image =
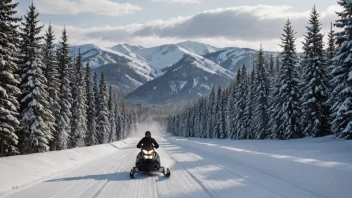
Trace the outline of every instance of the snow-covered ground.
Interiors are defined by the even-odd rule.
[[[330,197],[339,198],[350,197],[350,186],[352,179],[352,141],[335,140],[330,137],[284,141],[271,140],[257,141],[245,140],[241,141],[223,140],[213,140],[164,136],[155,138],[160,144],[159,152],[162,164],[171,169],[171,177],[167,178],[158,174],[151,176],[137,174],[135,179],[129,179],[129,172],[135,161],[135,157],[139,151],[135,146],[138,139],[131,138],[124,141],[108,145],[57,152],[13,157],[0,159],[0,189],[3,194],[4,189],[25,183],[27,186],[38,172],[45,172],[42,176],[34,178],[37,182],[29,187],[14,191],[4,197],[203,197],[251,197],[255,198],[264,197],[272,198],[279,197],[290,197],[294,198],[313,197],[321,198]],[[74,163],[68,160],[73,156],[72,161],[81,161],[74,165],[64,165]],[[70,169],[62,174],[56,173]],[[31,170],[38,166],[37,171]]]
[[[120,148],[126,148],[129,144],[130,139],[128,139],[123,141],[115,142],[111,144],[100,145],[89,147],[72,149],[61,151],[34,154],[10,157],[0,158],[0,197],[5,194],[14,190],[17,190],[32,184],[36,182],[40,182],[56,175],[58,175],[88,163],[99,159],[105,156],[113,153]]]

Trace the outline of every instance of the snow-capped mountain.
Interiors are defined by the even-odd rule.
[[[94,68],[98,73],[102,71],[106,74],[108,83],[117,86],[120,94],[124,95],[134,90],[128,97],[132,99],[139,99],[152,98],[147,102],[159,101],[159,99],[154,99],[155,90],[159,87],[167,93],[160,101],[171,101],[175,99],[179,96],[184,99],[195,98],[208,92],[212,85],[225,85],[228,79],[232,77],[234,72],[244,64],[251,70],[253,62],[257,55],[257,50],[242,48],[227,48],[221,49],[209,45],[196,42],[187,41],[175,44],[170,44],[147,48],[125,44],[120,44],[110,48],[102,47],[90,44],[71,47],[71,56],[77,56],[80,49],[84,64],[89,61],[92,68]],[[190,88],[189,84],[195,84],[200,85]],[[146,84],[147,89],[143,84],[154,79],[154,81]],[[195,79],[190,79],[191,75],[195,75]],[[171,77],[177,80],[167,80]],[[175,70],[176,65],[181,69]],[[267,56],[271,52],[265,52]],[[142,85],[141,89],[135,89]],[[184,73],[175,72],[179,70]],[[205,82],[206,77],[209,81]],[[150,88],[151,83],[154,85]],[[187,84],[183,83],[187,80]],[[223,77],[223,80],[218,79]],[[161,92],[160,96],[164,95]],[[200,74],[204,75],[203,78]]]
[[[252,69],[253,63],[253,59],[254,61],[257,57],[258,50],[255,50],[247,48],[237,48],[233,47],[235,48],[226,48],[216,52],[208,54],[205,55],[205,57],[212,60],[216,63],[229,70],[233,72],[235,72],[245,64],[248,69]],[[278,52],[264,52],[264,56],[268,56],[272,53],[275,56],[277,56]]]
[[[75,46],[71,47],[70,55],[73,57],[77,57],[79,48],[82,56],[84,67],[89,60],[90,65],[93,69],[99,73],[103,70],[106,76],[107,74],[107,82],[110,84],[119,85],[119,94],[125,94],[131,91],[139,86],[144,83],[154,78],[152,75],[153,70],[147,63],[140,60],[132,58],[122,53],[120,53],[111,49],[98,46],[91,44]]]
[[[133,69],[133,68],[126,64],[122,64],[119,63],[115,64],[109,64],[93,69],[93,72],[95,72],[99,74],[104,71],[106,81],[111,85],[112,85],[114,89],[117,93],[119,97],[127,95],[129,93],[150,80],[150,79],[145,78]]]
[[[213,86],[227,86],[230,82],[234,74],[212,61],[194,53],[189,54],[184,54],[181,60],[167,69],[165,74],[150,81],[141,86],[131,93],[126,96],[127,100],[134,103],[155,104],[165,104],[195,99],[205,94],[208,94]]]
[[[126,44],[119,44],[117,45],[116,45],[110,48],[113,50],[124,54],[130,53],[141,49],[144,49],[144,47],[139,45],[138,46]]]
[[[176,63],[182,58],[185,53],[190,53],[189,51],[183,48],[173,44],[166,44],[168,45],[164,45],[150,48],[146,48],[136,51],[131,54],[130,52],[129,56],[131,56],[146,62],[155,70],[157,74],[155,75],[159,76],[163,74],[163,70],[168,67]]]
[[[130,57],[122,53],[120,53],[111,49],[91,44],[85,44],[87,45],[73,46],[71,48],[70,54],[73,58],[78,55],[78,51],[80,48],[81,57],[82,55],[84,65],[89,61],[91,67],[94,68],[104,65],[109,64],[115,64],[120,63],[128,65],[143,76],[148,79],[153,79],[150,75],[152,72],[152,68],[145,62]]]
[[[195,53],[200,55],[204,55],[215,52],[220,50],[222,48],[218,48],[210,45],[197,42],[191,41],[184,41],[186,42],[177,43],[176,45],[184,48]]]
[[[195,53],[199,55],[202,55],[214,52],[220,49],[209,45],[197,42],[187,41],[182,43],[164,45],[148,48],[144,48],[141,46],[133,46],[126,44],[121,45],[117,45],[111,48],[112,49],[118,52],[123,53],[131,58],[139,60],[143,62],[147,62],[153,70],[153,76],[160,76],[164,74],[166,68],[178,62],[183,56],[185,54]]]

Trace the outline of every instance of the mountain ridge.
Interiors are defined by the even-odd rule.
[[[233,78],[235,72],[244,64],[247,66],[248,70],[252,70],[253,61],[256,57],[258,51],[253,49],[236,47],[218,48],[210,45],[192,41],[186,41],[174,44],[167,44],[148,48],[139,45],[119,44],[109,48],[90,44],[71,47],[71,56],[77,56],[80,48],[84,65],[89,61],[94,71],[108,73],[107,82],[115,86],[120,96],[127,96],[126,99],[138,99],[153,98],[150,94],[154,92],[154,86],[150,89],[148,82],[152,80],[156,87],[163,87],[164,91],[172,93],[172,86],[175,94],[179,93],[181,98],[188,100],[197,98],[194,94],[188,97],[182,91],[184,87],[192,89],[191,93],[195,93],[199,96],[206,94],[210,91],[211,86],[226,86],[228,79]],[[196,84],[190,81],[199,81],[198,77],[202,82],[199,83],[206,89],[198,88],[197,86],[189,88],[187,84]],[[166,101],[170,101],[174,102],[174,95],[170,96],[165,96]],[[204,82],[205,79],[200,78],[199,74],[204,74],[210,82]],[[197,76],[193,79],[185,78],[189,74],[193,74]],[[132,92],[140,92],[140,90],[145,90],[145,95],[140,93],[136,94]],[[178,68],[183,71],[183,73],[172,71]],[[172,76],[174,82],[170,82],[167,78]],[[278,54],[275,52],[265,52],[267,56],[271,53]],[[170,87],[161,86],[161,84],[166,84]],[[165,101],[154,100],[165,104]],[[144,103],[148,103],[146,101],[140,100]],[[146,88],[142,88],[146,84]],[[225,78],[221,80],[218,78]]]

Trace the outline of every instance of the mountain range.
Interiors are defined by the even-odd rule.
[[[184,101],[192,100],[209,93],[212,86],[227,86],[235,76],[235,72],[245,64],[249,70],[251,70],[253,62],[257,55],[257,51],[252,49],[244,48],[219,48],[206,44],[190,41],[173,44],[168,44],[149,48],[126,44],[119,44],[110,48],[89,44],[71,47],[71,56],[74,57],[78,55],[79,48],[85,66],[88,62],[96,73],[104,72],[108,83],[112,85],[120,96],[125,96],[126,100],[133,103],[150,104],[166,104]],[[268,55],[272,53],[276,56],[276,52],[264,52]]]

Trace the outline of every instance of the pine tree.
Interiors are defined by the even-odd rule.
[[[221,100],[221,104],[220,113],[221,111],[220,118],[220,123],[219,121],[220,127],[220,139],[225,139],[227,138],[226,125],[226,112],[227,102],[228,94],[227,90],[223,91],[222,92]]]
[[[100,144],[102,144],[107,143],[108,139],[109,132],[110,128],[109,120],[108,105],[107,90],[104,73],[102,71],[101,75],[100,84],[99,91],[100,89],[99,96],[99,105],[97,127],[98,125],[98,139]]]
[[[206,97],[203,97],[202,107],[200,111],[201,117],[201,136],[199,136],[203,138],[207,137],[207,133],[208,115],[207,113],[208,101]],[[175,120],[177,120],[176,117]]]
[[[208,105],[207,120],[208,125],[207,126],[207,131],[206,138],[212,138],[213,136],[213,131],[215,123],[214,122],[215,107],[216,103],[215,93],[215,89],[216,88],[212,87],[209,97],[208,101],[209,101]]]
[[[120,134],[122,139],[125,139],[127,135],[126,132],[126,114],[125,101],[123,100],[121,101],[120,112],[120,131],[121,129]]]
[[[95,145],[99,144],[99,127],[98,123],[99,107],[99,94],[98,79],[97,74],[95,71],[93,78],[93,90],[94,98],[95,116],[94,115],[95,123],[95,128],[93,137],[95,141],[92,143]]]
[[[110,113],[111,111],[110,116],[110,131],[109,142],[111,142],[115,141],[116,135],[116,130],[115,113],[115,106],[114,108],[115,102],[115,95],[113,95],[112,99],[112,103]],[[131,116],[131,122],[133,122],[134,121],[132,117]],[[130,115],[132,116],[132,114]]]
[[[230,138],[232,137],[232,135],[235,131],[233,130],[234,125],[234,121],[235,115],[236,115],[234,110],[235,106],[235,94],[236,96],[235,81],[231,82],[228,88],[229,90],[229,95],[227,100],[228,100],[226,109],[227,109],[227,124],[226,128],[229,129],[225,132],[227,132],[227,137]]]
[[[68,37],[65,28],[62,33],[60,44],[60,48],[58,50],[58,62],[59,66],[60,84],[60,102],[59,100],[60,110],[58,126],[59,130],[56,138],[54,144],[56,148],[55,150],[63,150],[68,148],[68,136],[71,130],[71,123],[72,115],[71,110],[72,102],[72,98],[70,82],[70,73],[69,69],[71,64],[71,59],[69,55],[70,50],[68,42]]]
[[[220,139],[220,138],[224,132],[222,116],[223,112],[222,111],[223,109],[222,104],[223,106],[222,95],[222,90],[220,85],[218,88],[218,89],[216,97],[215,114],[215,119],[214,132],[212,138],[215,138]]]
[[[319,15],[314,6],[309,21],[309,26],[307,26],[307,33],[305,36],[305,41],[304,45],[305,57],[303,61],[303,83],[304,85],[302,91],[301,103],[302,121],[301,123],[304,136],[320,137],[330,134],[329,129],[329,108],[326,104],[328,97],[328,84],[327,86],[328,77],[325,70],[326,69],[327,61],[323,46],[323,36],[320,32],[321,28],[321,24],[319,21]]]
[[[22,94],[20,98],[21,112],[21,145],[22,153],[27,153],[44,152],[49,150],[49,142],[52,139],[51,126],[53,126],[54,118],[49,108],[50,105],[48,101],[47,80],[43,74],[44,66],[42,60],[43,58],[40,51],[41,42],[43,37],[38,36],[43,26],[38,26],[38,22],[37,17],[39,16],[34,5],[30,5],[30,6],[26,16],[24,16],[24,22],[22,22],[21,33],[21,60],[20,73],[22,81],[20,86]]]
[[[14,15],[17,13],[15,10],[19,3],[13,3],[12,0],[2,0],[0,3],[0,27],[1,31],[0,36],[0,157],[5,156],[19,154],[19,151],[17,147],[18,141],[18,137],[16,133],[19,127],[19,108],[20,106],[17,99],[21,92],[18,87],[20,83],[20,77],[14,73],[18,70],[15,60],[17,61],[16,53],[19,34],[17,30],[18,25],[15,25],[21,20]]]
[[[72,148],[85,146],[85,137],[87,129],[87,110],[86,101],[87,103],[85,88],[85,79],[82,62],[82,57],[80,53],[80,48],[78,54],[76,61],[75,76],[76,78],[72,88],[73,97],[72,112],[72,124],[71,128],[72,130],[70,136],[70,147]]]
[[[109,134],[108,138],[108,142],[112,142],[112,141],[114,130],[115,125],[114,120],[114,114],[113,110],[114,110],[113,106],[114,102],[113,99],[114,97],[112,93],[112,87],[110,84],[109,88],[109,92],[108,107],[109,117],[110,129],[108,134]]]
[[[60,114],[60,107],[59,103],[60,99],[59,94],[60,83],[59,79],[58,66],[57,58],[55,48],[55,42],[54,44],[55,39],[51,24],[49,25],[47,31],[44,36],[43,52],[44,74],[47,80],[47,90],[49,94],[49,102],[50,106],[49,107],[55,119],[54,125],[50,127],[53,135],[53,139],[50,143],[51,150],[55,150],[55,141],[58,137]]]
[[[87,128],[86,141],[86,145],[89,146],[96,144],[97,140],[96,139],[96,120],[95,115],[96,117],[95,106],[95,100],[94,93],[92,88],[91,75],[91,69],[88,61],[86,65],[86,70],[85,75],[86,73],[85,82],[85,87],[87,99],[87,104],[86,102],[87,108],[87,113],[86,111],[87,117]]]
[[[280,60],[280,56],[278,56],[276,57],[275,66],[275,70],[274,68],[275,72],[275,81],[278,81],[280,74],[280,68],[281,64]]]
[[[121,117],[119,109],[118,101],[115,101],[115,113],[114,111],[115,119],[115,127],[116,125],[115,130],[116,140],[121,140],[121,135],[120,131],[121,133],[120,124],[120,115]]]
[[[275,76],[275,66],[273,54],[272,55],[271,53],[269,62],[268,66],[267,71],[269,77],[272,78]]]
[[[254,116],[255,92],[256,88],[255,79],[255,67],[253,64],[253,68],[248,81],[248,87],[247,85],[248,93],[245,108],[244,116],[245,124],[244,122],[245,132],[246,136],[245,139],[252,139],[256,136],[254,134],[254,130],[255,128],[253,118],[254,120]]]
[[[331,101],[333,102],[332,111],[332,117],[333,119],[331,129],[337,137],[343,138],[350,139],[352,138],[352,116],[351,112],[352,108],[352,74],[351,76],[352,68],[352,51],[350,50],[352,47],[352,10],[351,6],[347,0],[341,0],[337,2],[343,9],[343,11],[337,13],[339,18],[335,24],[336,27],[342,29],[342,31],[336,34],[336,47],[337,45],[336,53],[333,59],[332,72],[332,78],[331,83],[333,87],[333,90],[331,94]]]
[[[280,124],[277,129],[276,134],[277,132],[276,138],[283,139],[289,139],[302,137],[299,125],[300,120],[299,109],[299,102],[300,94],[298,84],[299,83],[297,67],[297,58],[295,46],[295,41],[294,34],[295,34],[290,21],[288,19],[284,28],[284,33],[281,38],[283,51],[281,53],[282,65],[280,69],[280,86],[277,97],[277,108],[275,109],[275,113],[278,119]]]
[[[245,113],[247,92],[247,74],[245,65],[243,65],[242,70],[242,72],[239,68],[237,79],[237,91],[235,109],[236,113],[235,124],[236,135],[235,133],[232,137],[235,139],[244,139],[246,135],[245,132],[244,113]]]
[[[330,32],[328,34],[328,46],[326,52],[327,50],[327,56],[329,60],[333,58],[335,54],[335,31],[334,33],[332,22],[331,25]]]
[[[257,98],[255,102],[255,110],[254,125],[256,126],[255,131],[255,138],[258,139],[263,139],[267,137],[268,133],[268,123],[269,119],[268,112],[268,103],[269,87],[269,83],[268,74],[265,67],[265,62],[263,49],[261,46],[259,50],[256,71],[256,89],[255,98]]]
[[[281,130],[280,132],[280,127],[282,123],[282,119],[280,117],[280,113],[279,109],[283,107],[282,106],[283,101],[282,101],[280,96],[279,96],[281,84],[280,86],[280,79],[278,78],[271,84],[272,86],[270,90],[270,99],[269,106],[270,104],[269,111],[270,116],[269,125],[269,134],[267,138],[274,139],[283,139],[283,134]],[[278,72],[278,76],[280,76],[280,72]]]
[[[192,107],[189,103],[186,113],[186,124],[185,133],[185,137],[192,137],[192,124],[193,126],[192,119],[193,121],[192,116]]]

